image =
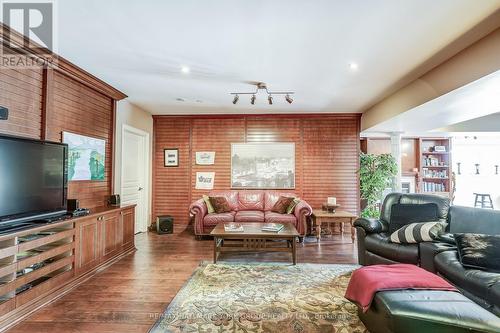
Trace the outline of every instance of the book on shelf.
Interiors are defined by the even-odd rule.
[[[448,174],[447,170],[429,170],[428,168],[424,168],[422,169],[423,173],[423,177],[426,178],[431,178],[446,179],[448,178]]]
[[[423,182],[423,191],[426,192],[446,192],[446,188],[444,184],[440,183],[427,182]]]
[[[275,223],[267,223],[263,225],[262,230],[262,231],[277,232],[281,231],[284,227],[284,225],[283,224]]]
[[[243,225],[242,225],[238,223],[226,223],[228,224],[224,224],[224,230],[227,232],[244,232]]]

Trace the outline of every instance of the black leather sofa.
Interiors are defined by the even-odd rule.
[[[402,263],[408,263],[418,265],[425,269],[440,275],[456,286],[466,296],[488,310],[500,317],[500,274],[476,269],[465,268],[460,262],[452,233],[463,233],[500,234],[500,211],[456,206],[450,206],[448,199],[434,195],[392,193],[387,196],[382,206],[380,219],[357,219],[354,224],[356,228],[358,237],[358,262],[363,265]],[[390,243],[388,230],[391,214],[391,206],[397,203],[415,204],[435,203],[438,208],[439,218],[448,222],[447,230],[448,234],[442,236],[439,241],[405,245]]]
[[[442,250],[443,243],[428,243],[425,248],[433,247],[439,249],[434,252],[433,266],[421,266],[426,269],[435,272],[443,277],[456,286],[466,296],[485,308],[499,316],[500,316],[500,273],[489,272],[483,270],[466,268],[461,264],[456,248],[449,250]],[[485,209],[451,206],[449,214],[449,224],[448,228],[450,233],[469,233],[492,234],[500,235],[500,211]]]
[[[389,225],[391,217],[391,209],[394,204],[424,204],[433,203],[437,205],[438,209],[438,219],[445,222],[448,218],[448,213],[450,206],[450,200],[440,196],[420,194],[410,194],[392,193],[387,195],[381,208],[381,215],[379,219],[371,219],[359,218],[354,223],[357,232],[358,260],[361,265],[404,263],[420,265],[419,245],[415,244],[403,244],[391,243],[389,240],[390,235],[389,230]]]

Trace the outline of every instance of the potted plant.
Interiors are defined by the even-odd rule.
[[[361,216],[367,218],[371,217],[375,218],[379,217],[380,213],[376,205],[378,200],[380,200],[383,192],[386,188],[391,186],[394,177],[398,171],[396,161],[392,155],[388,154],[383,154],[379,155],[360,153],[360,168],[359,172],[360,176],[360,194],[362,200],[366,201],[366,207],[362,208]]]

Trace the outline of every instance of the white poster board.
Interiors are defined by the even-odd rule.
[[[204,189],[209,190],[213,189],[214,184],[215,172],[197,172],[196,175],[196,184],[195,188],[198,189]]]
[[[215,162],[215,152],[196,152],[196,164],[199,165],[213,165]]]

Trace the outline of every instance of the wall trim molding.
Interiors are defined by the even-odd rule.
[[[50,51],[45,49],[45,53],[42,47],[20,33],[12,29],[7,25],[0,22],[0,42],[4,48],[7,38],[10,45],[15,45],[16,49],[15,52],[26,55],[38,58],[49,64],[50,68],[61,72],[97,91],[113,99],[118,100],[125,99],[127,95],[86,71],[57,54],[53,53],[51,57],[46,56]],[[40,49],[40,50],[33,48],[27,49],[24,45],[28,43]]]

